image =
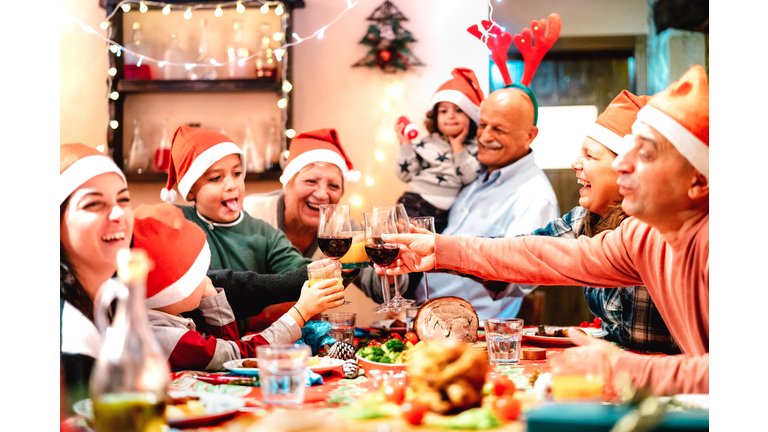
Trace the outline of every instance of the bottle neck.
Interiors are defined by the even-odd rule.
[[[233,40],[236,42],[242,42],[243,40],[243,38],[242,29],[238,28],[237,27],[234,31]]]
[[[133,43],[138,45],[139,44],[141,43],[141,29],[134,29],[133,32]]]
[[[205,25],[201,25],[201,29],[200,27],[201,33],[200,37],[199,54],[202,55],[206,55],[207,53],[208,48],[207,41],[207,26]]]

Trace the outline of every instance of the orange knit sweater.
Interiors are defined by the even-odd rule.
[[[592,238],[581,236],[577,240],[537,236],[497,239],[437,236],[435,244],[436,268],[452,269],[486,279],[529,284],[610,287],[645,285],[683,354],[675,356],[642,355],[631,353],[621,355],[613,372],[628,371],[638,386],[650,385],[656,394],[709,393],[709,217],[708,213],[672,244],[665,242],[657,230],[634,218],[630,218],[613,231],[604,232]]]

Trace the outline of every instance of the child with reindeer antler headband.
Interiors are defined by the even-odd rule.
[[[480,106],[484,98],[475,74],[470,68],[455,68],[451,73],[453,78],[442,84],[432,97],[425,125],[430,135],[414,145],[405,135],[406,124],[399,121],[395,128],[400,145],[400,150],[396,160],[396,173],[399,179],[408,183],[407,189],[397,202],[404,204],[407,213],[410,217],[431,216],[435,218],[435,231],[441,233],[448,223],[448,212],[462,186],[472,182],[476,179],[478,168],[476,135],[480,112]]]

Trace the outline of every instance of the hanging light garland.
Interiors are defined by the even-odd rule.
[[[243,0],[224,2],[213,4],[178,5],[154,1],[130,1],[124,0],[119,3],[100,25],[101,30],[107,30],[107,37],[71,15],[64,18],[76,24],[87,33],[95,35],[108,43],[109,51],[119,58],[123,51],[139,58],[137,65],[147,62],[156,63],[159,67],[172,66],[183,66],[187,71],[197,66],[210,66],[221,67],[228,64],[211,59],[210,64],[186,63],[174,63],[145,56],[134,52],[115,41],[112,34],[114,29],[111,25],[111,20],[118,11],[129,12],[134,4],[138,3],[140,12],[145,13],[150,6],[161,8],[163,15],[169,15],[173,9],[184,10],[184,18],[191,19],[194,10],[213,10],[214,16],[219,17],[223,15],[222,8],[235,6],[238,13],[246,12]],[[287,72],[287,61],[283,61],[287,48],[315,38],[322,39],[325,31],[334,24],[349,10],[356,6],[358,2],[346,1],[346,8],[331,22],[323,26],[312,34],[303,38],[294,32],[291,36],[295,40],[289,43],[287,37],[281,30],[273,35],[274,40],[283,42],[279,48],[273,50],[273,54],[282,65],[282,76],[285,77]],[[292,129],[286,130],[287,116],[288,94],[292,89],[292,84],[284,79],[281,84],[281,93],[277,104],[281,111],[281,124],[285,133],[281,135],[281,158],[288,158],[287,143],[286,138],[291,138],[296,134]],[[260,1],[256,2],[262,15],[268,13],[273,5],[276,16],[281,16],[281,29],[286,29],[288,16],[284,4],[279,1]],[[112,82],[118,70],[114,67],[110,67],[107,74],[108,99],[115,100],[119,99],[119,92],[112,90]],[[246,58],[240,59],[241,64],[263,54],[259,51]],[[109,119],[109,127],[116,130],[119,126],[119,122],[114,119]]]

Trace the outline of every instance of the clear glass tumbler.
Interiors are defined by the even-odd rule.
[[[306,372],[311,351],[307,345],[290,344],[288,345],[267,345],[257,347],[257,355],[259,363],[259,378],[264,404],[298,405],[304,402]]]
[[[486,320],[485,327],[487,346],[489,361],[492,363],[509,363],[518,362],[519,358],[523,327],[523,319],[517,318],[495,318]]]

